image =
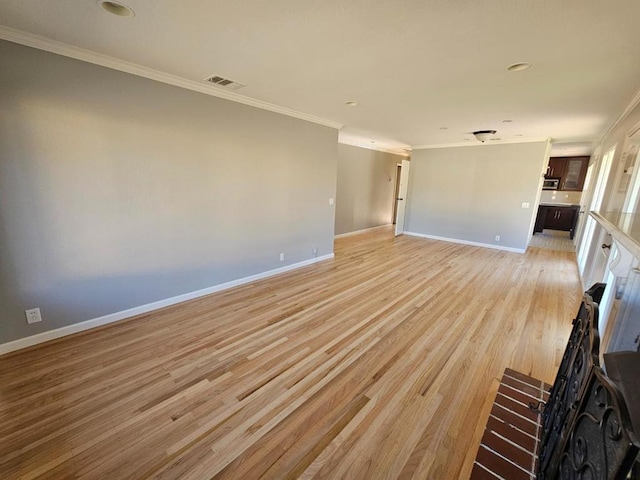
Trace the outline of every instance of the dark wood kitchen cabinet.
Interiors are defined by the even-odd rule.
[[[575,205],[567,206],[545,205],[540,205],[534,228],[534,234],[540,232],[544,229],[566,231],[570,232],[570,238],[573,239],[576,225],[579,213],[579,206]]]
[[[559,185],[559,190],[570,191],[582,191],[583,188],[590,157],[586,156],[579,157],[550,157],[545,178],[556,178],[560,180]]]
[[[569,231],[573,228],[575,213],[574,207],[553,207],[548,209],[545,218],[545,228],[556,230]]]
[[[561,190],[570,191],[582,191],[589,163],[589,157],[567,157],[566,168],[561,183]]]
[[[545,176],[547,178],[556,178],[560,179],[563,175],[566,168],[566,157],[550,157],[547,169]]]

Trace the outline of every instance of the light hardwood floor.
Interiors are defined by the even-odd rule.
[[[498,381],[506,366],[551,383],[581,298],[574,253],[530,248],[525,255],[404,236],[394,239],[390,229],[383,229],[337,240],[335,259],[27,350],[0,357],[0,478],[173,478],[434,479],[468,478]]]

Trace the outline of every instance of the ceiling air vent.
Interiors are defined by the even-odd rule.
[[[217,75],[213,75],[206,78],[205,77],[205,81],[216,85],[222,87],[233,90],[237,90],[246,86],[246,85],[224,77]]]

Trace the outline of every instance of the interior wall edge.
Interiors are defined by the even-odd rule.
[[[2,355],[53,340],[130,318],[139,315],[211,294],[294,270],[320,262],[334,258],[334,253],[325,255],[249,276],[169,298],[98,317],[55,329],[50,330],[26,337],[0,344],[0,355]]]
[[[549,162],[551,154],[552,146],[552,142],[549,138],[547,145],[544,156],[542,160],[539,182],[534,204],[533,204],[530,224],[529,227],[529,235],[528,239],[527,244],[528,245],[533,237],[533,232],[537,217],[538,208],[541,202],[543,188],[543,183],[545,178],[546,168]]]

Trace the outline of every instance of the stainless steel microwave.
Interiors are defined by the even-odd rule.
[[[560,180],[558,179],[544,179],[543,182],[543,190],[555,190],[559,189],[559,184]]]

